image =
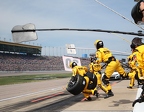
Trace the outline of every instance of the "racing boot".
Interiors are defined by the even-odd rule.
[[[104,99],[114,96],[113,92],[110,90],[109,90],[107,94],[104,98]]]
[[[98,99],[99,96],[99,94],[96,89],[94,92],[94,94]]]
[[[130,86],[126,87],[129,89],[132,89],[132,87]]]
[[[92,99],[90,96],[86,99],[89,101],[93,100]]]

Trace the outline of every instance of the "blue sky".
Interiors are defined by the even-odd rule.
[[[0,40],[12,41],[11,29],[17,25],[23,25],[29,23],[34,23],[37,29],[41,29],[46,28],[46,29],[57,28],[75,28],[92,29],[113,30],[117,31],[136,32],[141,29],[135,25],[116,14],[105,7],[101,5],[94,0],[1,0],[0,7],[0,15],[1,13],[0,22]],[[66,31],[37,31],[38,38],[39,39],[30,43],[38,44],[42,46],[42,47],[47,46],[52,46],[61,47],[66,45],[64,44],[75,44],[76,47],[95,48],[93,44],[95,40],[99,39],[104,41],[105,46],[112,50],[127,52],[131,52],[129,45],[131,45],[125,40],[131,41],[135,36],[126,35],[118,34],[100,33],[96,32],[86,32]],[[98,0],[101,2],[127,18],[132,21],[131,12],[132,7],[137,3],[132,0]]]

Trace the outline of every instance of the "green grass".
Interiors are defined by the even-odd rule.
[[[66,78],[71,77],[71,74],[65,73],[67,74],[47,74],[33,75],[28,75],[14,76],[8,76],[0,77],[0,85],[7,85],[12,84],[25,83],[39,81],[45,80],[49,80],[59,78]]]

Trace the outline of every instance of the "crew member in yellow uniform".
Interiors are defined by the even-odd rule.
[[[111,76],[113,73],[113,72],[117,71],[122,77],[126,77],[127,75],[121,65],[119,61],[120,60],[118,60],[113,56],[111,52],[108,48],[104,47],[104,45],[103,41],[99,40],[96,40],[94,43],[95,46],[97,50],[96,53],[97,61],[98,63],[102,63],[103,62],[107,64],[105,70],[105,74],[102,79],[103,83],[105,84],[108,91],[109,98],[110,96],[114,96],[114,95],[112,91],[111,84],[110,86],[109,80]]]
[[[144,73],[144,43],[142,43],[142,38],[136,37],[132,40],[131,47],[131,48],[135,48],[135,53],[133,61],[135,61],[136,64],[135,64],[139,69],[140,67],[140,70],[142,77],[140,77],[141,83],[143,84],[142,89],[142,91],[140,97],[133,102],[132,106],[134,107],[134,106],[137,102],[141,103],[144,102],[144,75],[143,77]],[[139,2],[132,8],[131,15],[136,24],[137,24],[140,22],[138,21],[143,22],[144,22],[144,0],[139,0]]]
[[[132,40],[131,47],[131,48],[135,48],[135,49],[133,57],[133,62],[135,65],[139,70],[141,74],[141,78],[142,77],[144,76],[144,43],[142,43],[142,38],[136,37]]]
[[[131,70],[128,74],[128,75],[130,79],[130,83],[128,87],[126,88],[132,89],[133,85],[134,87],[135,79],[136,79],[138,83],[138,86],[140,84],[140,80],[139,79],[141,76],[140,70],[138,68],[135,64],[135,61],[132,60],[136,57],[133,56],[135,56],[135,52],[134,51],[136,50],[132,49],[132,53],[128,58],[128,62],[129,66],[131,69]]]
[[[103,85],[101,77],[102,73],[101,75],[101,64],[96,62],[96,57],[91,57],[91,63],[89,65],[89,71],[96,75],[97,79],[97,84],[107,95],[108,93],[108,92],[107,88]],[[106,96],[105,99],[107,96],[106,94]]]
[[[72,72],[73,72],[72,76],[74,79],[75,75],[77,75],[78,74],[84,77],[86,81],[86,85],[83,91],[82,91],[86,100],[90,100],[88,101],[92,100],[90,96],[91,94],[97,96],[98,98],[98,94],[96,88],[94,89],[88,89],[88,86],[90,82],[90,80],[88,76],[86,76],[87,71],[88,73],[88,68],[84,66],[77,66],[77,63],[75,62],[71,62],[70,64],[70,68],[72,68]]]
[[[135,79],[135,75],[137,72],[136,71],[136,67],[133,65],[132,60],[133,55],[131,54],[128,58],[128,64],[131,69],[129,73],[128,74],[128,75],[130,79],[130,83],[128,87],[127,88],[133,89],[132,88],[134,85]]]

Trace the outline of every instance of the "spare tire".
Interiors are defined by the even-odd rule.
[[[87,71],[86,76],[89,77],[89,83],[87,89],[92,89],[96,88],[97,84],[97,79],[96,75],[90,72],[88,72]]]
[[[71,78],[67,86],[66,90],[71,93],[71,94],[76,95],[80,94],[84,89],[86,84],[86,80],[84,79],[85,78],[80,75],[78,73],[75,77],[75,81],[71,81]]]

